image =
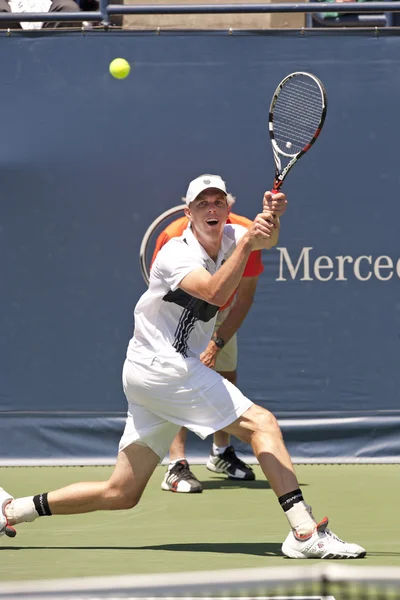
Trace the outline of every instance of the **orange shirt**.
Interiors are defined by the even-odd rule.
[[[156,241],[155,247],[152,258],[151,264],[153,263],[156,256],[160,249],[172,238],[181,236],[188,225],[188,220],[186,215],[175,220],[171,223],[161,232]],[[262,261],[261,250],[257,250],[250,253],[243,275],[243,277],[257,277],[263,272],[264,268]],[[236,224],[249,228],[252,222],[252,221],[245,217],[232,213],[230,213],[227,223]],[[220,310],[224,310],[232,303],[235,293],[234,293],[227,302]]]

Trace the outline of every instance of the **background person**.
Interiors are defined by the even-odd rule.
[[[200,358],[205,365],[215,370],[236,386],[237,380],[237,332],[247,315],[253,303],[259,275],[264,271],[261,250],[251,252],[238,288],[225,305],[219,309],[213,336]],[[169,464],[161,486],[163,490],[184,493],[202,493],[202,485],[190,469],[186,456],[187,428],[181,428],[169,449]],[[248,481],[256,479],[253,469],[239,458],[230,442],[230,435],[224,431],[216,431],[214,435],[213,445],[206,466],[211,471],[227,475],[231,479]],[[152,265],[160,249],[171,239],[182,235],[189,224],[188,218],[183,216],[170,223],[159,235],[156,241],[151,263]],[[251,220],[243,216],[230,212],[227,223],[236,224],[249,228],[252,224]],[[285,213],[287,200],[281,202],[275,213],[278,218]],[[228,202],[232,208],[235,198],[228,193]],[[278,220],[277,227],[276,244],[278,239],[280,225]]]
[[[7,21],[0,22],[0,29],[22,29],[31,30],[45,28],[72,27],[81,27],[81,22],[52,21],[36,22],[18,22],[18,13],[31,12],[80,12],[80,6],[73,0],[18,0],[0,0],[0,13],[9,13],[14,12],[16,18],[15,22]]]

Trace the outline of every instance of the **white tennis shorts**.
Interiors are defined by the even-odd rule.
[[[133,443],[149,446],[162,460],[166,454],[175,436],[183,425],[203,439],[209,435],[229,425],[242,415],[253,403],[241,393],[239,389],[214,371],[205,366],[197,359],[192,358],[184,359],[180,358],[175,362],[162,362],[155,356],[150,364],[126,359],[123,370],[123,386],[128,402],[128,411],[125,428],[119,447],[120,451]]]

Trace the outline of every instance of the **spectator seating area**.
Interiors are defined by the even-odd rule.
[[[130,15],[112,16],[110,25],[130,29],[212,29],[216,30],[237,29],[298,29],[302,28],[367,27],[392,27],[400,25],[400,13],[374,13],[362,12],[358,14],[347,12],[342,13],[333,12],[309,13],[296,12],[292,13],[248,13],[199,14],[195,15],[187,14]],[[0,0],[0,15],[5,12],[18,14],[18,12],[38,12],[55,11],[60,12],[99,11],[99,0]],[[82,27],[82,23],[65,21],[60,22],[28,23],[20,23],[16,17],[15,21],[0,22],[0,29],[30,29],[64,27]],[[110,4],[177,4],[177,0],[109,0]],[[194,0],[179,0],[181,4],[201,3],[213,5],[216,0],[202,0],[198,2]],[[103,25],[100,22],[83,24],[89,28]],[[249,3],[254,4],[253,0],[239,0],[244,4]],[[275,3],[285,2],[289,0],[266,0]],[[218,0],[223,3],[229,3],[236,0]],[[336,0],[319,0],[327,2],[333,2]],[[356,0],[360,2],[368,2],[368,0]],[[345,3],[353,0],[341,0]]]
[[[391,27],[400,23],[397,17],[397,13],[362,13],[358,14],[354,13],[326,12],[324,13],[307,13],[306,18],[306,27]],[[326,2],[333,2],[336,0],[319,0]],[[359,2],[368,2],[368,0],[356,0]],[[342,0],[343,3],[354,0]]]

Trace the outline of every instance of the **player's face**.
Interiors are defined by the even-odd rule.
[[[222,191],[211,188],[202,192],[189,206],[187,213],[192,224],[194,230],[201,234],[214,237],[220,237],[230,211],[227,201],[226,196]]]

